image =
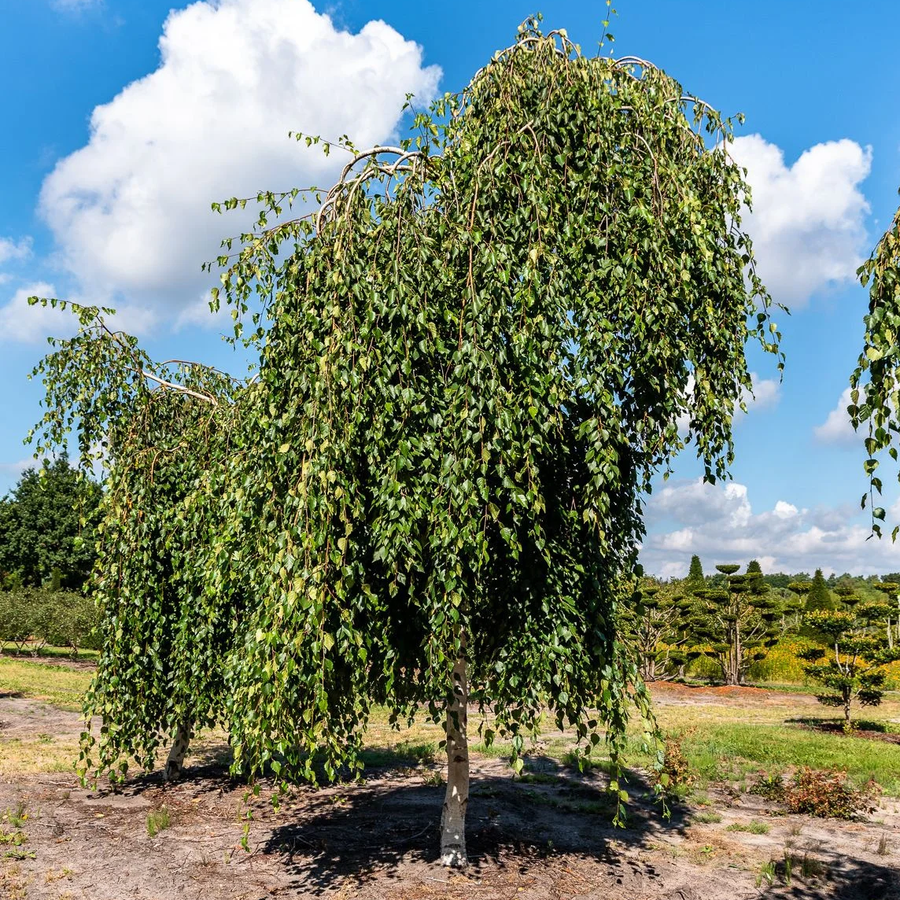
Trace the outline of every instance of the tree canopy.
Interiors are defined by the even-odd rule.
[[[646,716],[648,699],[616,633],[620,604],[631,597],[645,493],[685,443],[678,430],[684,416],[708,480],[726,477],[733,455],[731,417],[751,383],[744,345],[754,339],[781,361],[778,333],[739,218],[748,196],[744,175],[726,151],[732,124],[645,60],[583,56],[562,31],[543,36],[533,20],[459,92],[414,117],[412,138],[360,153],[347,142],[322,144],[348,161],[332,190],[259,195],[259,227],[223,248],[221,301],[231,304],[238,337],[259,351],[258,375],[240,384],[196,365],[152,363],[133,338],[110,330],[101,310],[81,308],[82,330],[38,367],[48,389],[39,442],[59,443],[74,425],[84,454],[103,443],[111,457],[98,583],[106,641],[86,711],[113,724],[85,754],[88,764],[109,771],[131,757],[152,766],[160,739],[215,720],[228,729],[238,771],[314,778],[354,763],[370,709],[382,703],[397,722],[421,713],[445,719],[450,764],[443,836],[444,862],[465,864],[462,824],[467,794],[465,718],[469,703],[481,711],[484,740],[507,735],[516,758],[545,710],[594,746],[605,728],[614,754],[621,748],[632,693]]]
[[[83,476],[69,461],[64,450],[60,456],[43,467],[26,469],[16,486],[7,497],[0,499],[0,588],[16,586],[39,587],[53,583],[53,587],[81,590],[95,559],[95,526],[97,522],[101,488],[96,482]]]

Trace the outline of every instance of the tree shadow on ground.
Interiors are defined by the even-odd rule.
[[[552,760],[531,760],[531,772],[515,779],[508,775],[473,775],[467,819],[467,840],[471,878],[484,869],[499,870],[510,868],[521,874],[561,853],[593,859],[607,865],[613,881],[621,868],[640,868],[644,878],[656,878],[654,866],[621,858],[609,841],[641,844],[659,830],[684,830],[689,823],[684,806],[672,806],[669,817],[664,819],[660,805],[651,799],[653,791],[643,778],[633,772],[628,785],[632,799],[628,823],[623,829],[612,825],[616,802],[606,789],[606,779],[569,770]],[[403,862],[437,863],[439,847],[439,820],[445,786],[424,782],[430,777],[428,769],[401,780],[387,769],[381,775],[372,771],[364,784],[304,795],[301,807],[284,810],[293,823],[275,827],[260,851],[281,856],[299,889],[318,895],[329,893],[340,880],[351,878],[360,883],[392,876]]]
[[[771,886],[763,881],[762,887],[766,896],[796,900],[896,900],[900,895],[900,875],[897,868],[848,857],[838,852],[819,849],[816,854],[816,863],[811,874],[804,878],[804,854],[795,852],[786,855],[786,859],[774,861]],[[790,857],[790,870],[785,862]]]

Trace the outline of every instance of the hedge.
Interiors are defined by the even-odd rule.
[[[75,656],[79,649],[99,649],[95,628],[99,621],[99,614],[93,600],[77,593],[30,588],[21,588],[0,593],[0,643],[12,643],[19,654],[26,650],[36,656],[46,645],[70,648]]]

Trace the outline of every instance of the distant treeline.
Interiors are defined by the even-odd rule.
[[[12,590],[20,588],[44,588],[50,590],[81,591],[92,569],[96,556],[95,546],[101,489],[97,483],[85,478],[64,455],[40,468],[29,468],[24,472],[15,488],[0,500],[0,590]]]

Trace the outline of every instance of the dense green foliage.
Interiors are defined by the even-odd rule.
[[[706,586],[706,580],[703,572],[702,563],[699,556],[695,554],[691,558],[688,575],[684,586],[686,592],[692,594]]]
[[[64,449],[57,458],[40,469],[30,468],[23,473],[17,485],[8,496],[0,500],[0,587],[32,587],[51,586],[80,591],[87,578],[95,558],[95,530],[101,487],[70,464]]]
[[[826,583],[821,569],[816,569],[804,602],[804,611],[808,613],[821,610],[833,610],[837,608],[837,604]]]
[[[865,329],[862,351],[850,379],[851,401],[848,411],[855,429],[866,423],[868,433],[864,440],[867,457],[863,465],[871,487],[862,498],[862,504],[871,506],[873,529],[880,537],[885,510],[876,503],[884,485],[877,472],[880,462],[879,456],[886,451],[894,463],[898,461],[897,437],[900,432],[900,301],[900,209],[868,259],[858,271],[862,285],[869,287],[869,307],[864,319]],[[893,539],[900,533],[900,524],[892,529]]]
[[[58,445],[74,425],[85,460],[99,444],[110,453],[98,585],[105,645],[86,711],[113,724],[86,753],[88,764],[108,771],[131,757],[152,766],[162,734],[214,721],[228,727],[237,769],[251,775],[265,768],[310,778],[355,760],[370,708],[383,703],[398,721],[425,709],[436,719],[455,701],[451,672],[467,666],[471,700],[490,715],[483,736],[509,735],[515,755],[545,709],[593,746],[605,728],[614,753],[622,743],[632,690],[645,717],[649,702],[616,632],[620,608],[631,596],[645,490],[684,443],[677,428],[684,416],[709,480],[725,477],[732,459],[731,416],[751,381],[744,353],[749,338],[780,358],[767,295],[754,272],[749,242],[738,226],[746,192],[742,171],[724,151],[731,124],[646,62],[582,56],[561,32],[544,38],[530,22],[514,47],[497,55],[460,95],[447,96],[415,119],[413,139],[359,155],[347,143],[326,148],[349,156],[342,178],[313,212],[270,226],[302,194],[261,195],[260,228],[223,257],[223,298],[232,304],[239,335],[259,351],[258,377],[241,385],[195,365],[155,366],[130,336],[109,332],[100,311],[80,308],[82,330],[40,365],[49,398],[38,441]]]

